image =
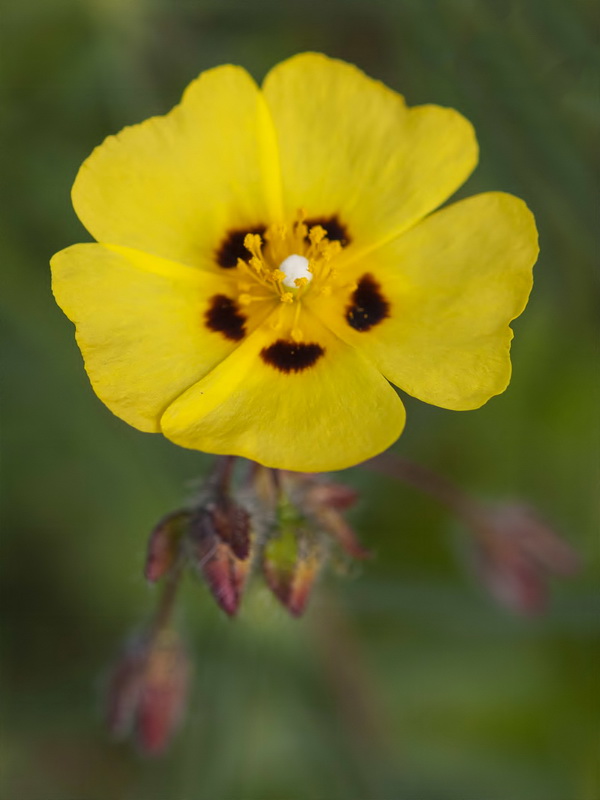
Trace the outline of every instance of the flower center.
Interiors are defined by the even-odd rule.
[[[283,260],[279,266],[279,269],[284,272],[286,277],[282,281],[284,286],[292,288],[298,288],[312,280],[312,274],[310,270],[310,263],[308,259],[302,255],[292,254]]]
[[[314,281],[313,289],[320,293],[332,277],[331,260],[343,249],[340,241],[329,241],[326,230],[321,224],[307,225],[304,221],[303,213],[299,212],[296,221],[291,224],[276,223],[266,228],[263,234],[251,232],[244,237],[244,246],[249,258],[238,258],[240,302],[245,304],[265,298],[264,289],[270,290],[270,296],[277,295],[281,302],[289,304],[300,300],[310,285]]]

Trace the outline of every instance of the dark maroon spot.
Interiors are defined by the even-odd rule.
[[[238,341],[242,339],[246,333],[245,328],[246,317],[240,311],[236,302],[227,296],[221,294],[213,296],[209,302],[209,307],[205,314],[205,319],[207,327],[213,331],[221,333],[227,338],[234,341]]]
[[[293,341],[277,340],[274,344],[261,350],[260,354],[264,362],[285,373],[300,372],[314,365],[326,351],[318,343],[298,343]]]
[[[216,259],[218,264],[222,267],[227,269],[236,267],[239,259],[246,260],[250,254],[244,245],[244,240],[248,233],[258,234],[262,237],[266,231],[266,227],[261,225],[253,228],[234,230],[229,231],[224,238],[216,253]]]
[[[382,294],[380,286],[371,274],[366,274],[359,279],[357,287],[351,297],[351,302],[346,311],[346,319],[349,325],[359,332],[367,331],[385,319],[389,314],[389,304]]]
[[[344,247],[351,243],[351,239],[345,226],[340,221],[336,214],[332,217],[316,218],[312,218],[305,221],[306,226],[310,229],[311,227],[319,225],[324,228],[327,233],[327,238],[331,241],[339,241]]]

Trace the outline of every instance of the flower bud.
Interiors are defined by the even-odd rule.
[[[130,642],[114,669],[109,685],[107,701],[107,721],[110,732],[118,739],[133,735],[142,752],[151,755],[157,755],[164,751],[181,721],[188,692],[190,669],[187,654],[179,636],[172,630],[167,629],[140,637]]]
[[[270,540],[264,548],[262,564],[263,571],[267,584],[273,593],[292,615],[299,616],[304,612],[313,586],[325,559],[325,552],[316,535],[302,528],[295,529],[288,526],[283,528],[278,536]]]
[[[146,578],[150,581],[155,582],[167,574],[174,565],[181,551],[181,542],[190,520],[190,512],[181,510],[172,513],[163,518],[153,530],[148,541],[147,554],[144,572]]]
[[[213,532],[225,543],[229,546],[236,558],[244,559],[248,556],[250,547],[250,517],[247,511],[230,497],[221,493],[214,500],[209,502],[199,509],[196,516],[204,517],[203,524],[210,526]]]
[[[189,556],[191,561],[204,577],[217,603],[231,617],[237,612],[251,563],[251,538],[249,530],[249,517],[246,512],[248,530],[244,529],[246,544],[242,550],[246,553],[244,558],[237,557],[230,541],[224,541],[221,536],[223,517],[212,508],[203,507],[193,517],[190,525]],[[242,517],[237,515],[238,521]],[[238,534],[242,527],[237,529]]]
[[[163,752],[182,721],[183,714],[188,694],[190,671],[188,656],[180,639],[172,630],[164,630],[159,633],[150,649],[145,667],[137,708],[135,732],[137,742],[142,751],[150,755],[157,755]]]
[[[545,609],[547,602],[547,577],[552,574],[562,576],[573,575],[579,568],[579,558],[572,548],[558,536],[552,528],[540,519],[535,509],[513,502],[490,507],[485,511],[478,526],[479,538],[476,543],[475,560],[475,569],[483,583],[497,600],[511,610],[528,615],[539,613]]]

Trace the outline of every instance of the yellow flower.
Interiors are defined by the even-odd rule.
[[[164,117],[155,117],[107,138],[82,165],[73,188],[73,203],[80,220],[99,243],[77,244],[52,258],[54,295],[75,325],[87,372],[98,396],[117,415],[140,430],[160,432],[179,445],[213,453],[243,455],[270,467],[322,472],[351,466],[384,450],[402,433],[405,411],[391,383],[419,399],[449,409],[474,409],[505,389],[510,379],[510,321],[523,311],[532,284],[531,269],[538,251],[534,219],[521,199],[499,192],[478,195],[433,213],[466,179],[477,163],[477,143],[470,123],[454,110],[431,105],[407,108],[402,97],[348,64],[308,52],[275,66],[260,89],[243,69],[228,65],[205,72],[187,88],[181,103]]]

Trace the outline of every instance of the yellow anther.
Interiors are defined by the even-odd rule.
[[[280,269],[276,269],[271,272],[269,278],[276,282],[278,282],[283,281],[286,277],[286,273]]]
[[[244,239],[244,247],[255,256],[259,258],[261,257],[261,253],[262,239],[259,234],[251,233],[247,233]]]
[[[304,277],[300,277],[302,278],[295,278],[294,283],[297,288],[301,288],[305,286],[309,283],[308,278]]]
[[[314,225],[316,226],[311,227],[309,233],[309,238],[312,245],[316,245],[324,239],[327,233],[323,227],[319,225]]]
[[[290,292],[283,292],[280,296],[280,301],[286,303],[293,303],[294,299],[293,294]]]
[[[342,246],[340,242],[336,240],[332,241],[323,242],[324,246],[322,247],[321,254],[325,261],[329,261],[333,257],[341,252]]]
[[[292,339],[296,341],[301,341],[305,338],[301,329],[297,327],[292,328],[292,329],[290,334]]]

